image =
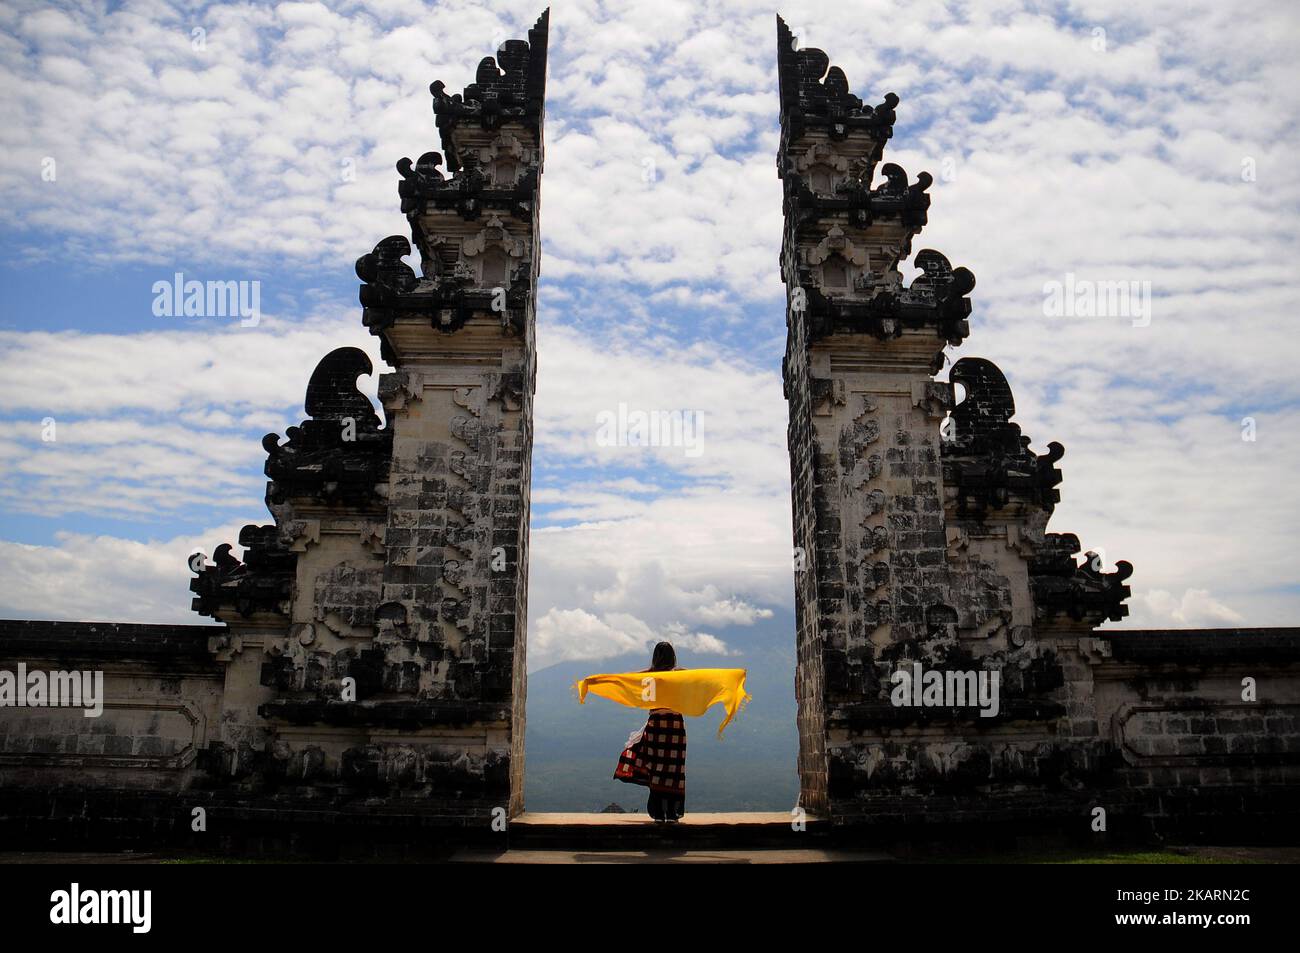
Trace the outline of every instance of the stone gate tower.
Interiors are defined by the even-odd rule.
[[[896,164],[878,165],[893,130],[898,97],[890,93],[875,107],[853,95],[843,72],[819,49],[800,49],[786,24],[777,18],[781,140],[777,167],[783,183],[785,225],[781,261],[788,302],[784,385],[788,404],[796,563],[797,691],[802,805],[837,822],[897,820],[914,811],[968,813],[996,809],[999,796],[1051,801],[1102,767],[1082,641],[1098,621],[1123,617],[1128,563],[1107,574],[1094,558],[1076,562],[1077,538],[1044,533],[1060,480],[1058,443],[1036,456],[1014,423],[1010,389],[999,370],[988,361],[964,358],[952,368],[950,383],[934,380],[946,361],[944,349],[966,339],[974,276],[932,249],[919,250],[912,261],[922,274],[905,284],[899,268],[928,219],[930,175],[922,171],[913,182]],[[999,673],[1001,712],[987,719],[972,707],[901,707],[890,701],[895,670]],[[963,384],[965,399],[955,404],[952,381]]]
[[[474,83],[450,96],[440,81],[430,87],[443,151],[399,161],[399,194],[411,235],[387,237],[357,262],[364,323],[380,340],[384,359],[396,369],[379,380],[384,426],[355,382],[373,369],[364,352],[342,348],[323,359],[307,387],[307,420],[281,440],[267,435],[267,503],[275,524],[244,529],[242,563],[223,545],[192,583],[195,609],[229,625],[211,647],[226,666],[220,738],[211,745],[206,767],[219,787],[306,794],[323,807],[382,796],[388,810],[411,809],[468,824],[498,808],[522,811],[528,523],[535,359],[534,326],[548,19],[544,13],[525,40],[511,40],[479,64]],[[419,274],[402,259],[418,253]]]
[[[439,847],[483,836],[503,846],[557,834],[546,825],[494,823],[522,809],[528,532],[539,204],[548,23],[544,14],[525,40],[507,41],[460,94],[432,84],[442,151],[399,162],[399,193],[411,234],[386,238],[357,263],[365,321],[394,370],[379,379],[382,421],[356,382],[374,369],[365,352],[343,347],[324,357],[307,384],[305,422],[264,440],[270,525],[244,527],[242,562],[227,543],[192,561],[194,608],[224,626],[0,620],[0,672],[10,686],[32,672],[103,674],[102,718],[71,707],[17,703],[0,716],[0,841],[13,847],[146,848],[161,842],[237,848]],[[974,277],[933,250],[911,250],[928,217],[930,176],[881,163],[899,99],[864,104],[821,50],[803,49],[777,20],[788,337],[785,359],[796,557],[798,735],[802,803],[845,841],[942,837],[1087,832],[1099,807],[1113,826],[1195,842],[1300,841],[1300,628],[1094,631],[1125,613],[1127,562],[1109,572],[1070,535],[1046,532],[1061,481],[1059,444],[1031,452],[1003,373],[989,361],[964,356],[938,381],[949,348],[965,342]],[[893,680],[919,670],[940,680],[935,700],[928,677],[903,705]],[[999,676],[996,711],[970,703],[980,676]],[[921,274],[905,284],[899,264],[910,257]]]

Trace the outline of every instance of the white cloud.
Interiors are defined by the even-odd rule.
[[[0,421],[0,504],[10,511],[45,515],[88,514],[146,520],[225,507],[245,507],[252,522],[264,519],[261,435],[297,424],[311,371],[326,352],[345,344],[368,350],[378,372],[358,382],[373,399],[381,364],[377,343],[354,320],[322,317],[293,325],[268,319],[258,327],[160,331],[127,335],[0,331],[0,407],[12,417]]]
[[[529,641],[530,667],[540,668],[556,662],[580,659],[601,659],[640,650],[644,647],[646,639],[612,626],[598,617],[582,609],[560,609],[552,608],[537,620]]]
[[[694,616],[706,624],[723,625],[751,625],[758,619],[772,618],[772,610],[757,607],[735,598],[718,599],[710,604],[698,606],[695,610]]]
[[[936,174],[929,224],[914,247],[935,247],[978,275],[972,338],[956,352],[997,360],[1015,388],[1021,425],[1037,446],[1065,443],[1063,499],[1050,527],[1135,564],[1132,626],[1293,623],[1300,599],[1289,576],[1300,424],[1292,318],[1300,303],[1291,275],[1300,185],[1287,171],[1300,141],[1300,96],[1292,78],[1297,19],[1285,6],[1240,13],[1215,2],[1082,0],[1059,22],[1029,4],[865,3],[848,16],[839,0],[815,0],[788,14],[805,45],[823,46],[868,102],[894,89],[903,99],[886,159]],[[779,365],[783,337],[772,8],[756,2],[630,4],[574,0],[553,9],[548,89],[532,575],[533,661],[638,645],[669,632],[702,647],[709,627],[743,624],[791,601],[789,482]],[[459,89],[495,39],[521,35],[542,7],[531,1],[190,6],[160,2],[53,10],[31,0],[0,7],[0,227],[24,238],[15,262],[72,261],[77,268],[204,261],[216,278],[325,271],[337,276],[384,235],[403,231],[392,163],[437,147],[426,84],[436,77]],[[258,329],[180,327],[130,334],[41,331],[39,314],[0,332],[0,508],[74,528],[78,512],[131,520],[133,540],[80,534],[37,548],[4,543],[6,612],[178,622],[188,616],[182,539],[149,546],[159,520],[264,522],[259,434],[296,422],[310,369],[329,349],[351,343],[379,356],[354,307],[321,300],[309,320],[270,315]],[[1044,317],[1043,283],[1066,275],[1152,282],[1153,322]],[[622,403],[644,408],[701,412],[704,451],[598,447],[595,416]],[[61,423],[58,446],[39,443],[38,423],[48,414]],[[41,159],[57,159],[57,181],[41,181]],[[1241,440],[1240,420],[1256,418],[1256,441]],[[207,30],[204,50],[192,45],[193,26]]]
[[[1155,628],[1185,628],[1235,626],[1242,623],[1243,617],[1237,612],[1215,599],[1208,591],[1201,589],[1186,589],[1180,598],[1165,590],[1157,589],[1136,596],[1129,622]]]
[[[39,546],[0,541],[0,613],[9,618],[195,624],[213,622],[190,611],[188,556],[196,552],[211,552],[214,540],[235,540],[239,524],[229,524],[192,536],[137,541],[62,532],[54,546]]]
[[[529,642],[529,668],[534,670],[565,661],[590,660],[594,663],[613,657],[635,653],[645,655],[648,663],[651,650],[658,641],[671,641],[677,649],[710,654],[731,654],[725,642],[711,634],[691,632],[681,626],[673,625],[657,631],[635,616],[620,613],[598,616],[582,609],[564,609],[552,608],[537,620]]]

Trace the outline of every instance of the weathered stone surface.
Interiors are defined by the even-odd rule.
[[[1269,758],[1287,758],[1291,712],[1285,704],[1235,709],[1176,742],[1151,736],[1167,722],[1167,705],[1219,710],[1224,674],[1249,647],[1228,633],[1205,655],[1202,672],[1181,682],[1181,695],[1151,709],[1138,704],[1151,682],[1101,683],[1114,665],[1110,651],[1080,645],[1125,646],[1123,632],[1106,641],[1091,636],[1096,624],[1123,618],[1132,566],[1121,560],[1111,572],[1072,535],[1044,531],[1059,496],[1061,444],[1035,455],[1015,422],[1011,389],[1001,370],[985,359],[961,358],[945,383],[933,379],[945,362],[943,348],[965,340],[974,277],[930,249],[914,258],[923,274],[904,289],[898,266],[928,218],[930,176],[922,172],[912,186],[899,166],[883,166],[884,183],[872,188],[874,170],[893,131],[897,96],[873,110],[849,92],[844,76],[819,49],[793,49],[791,33],[777,19],[782,133],[777,163],[784,185],[783,277],[787,287],[787,346],[783,369],[788,405],[796,568],[797,668],[801,804],[840,823],[893,823],[922,803],[930,822],[1006,816],[1010,799],[1021,798],[1026,814],[1078,813],[1081,794],[1123,810],[1130,802],[1110,795],[1135,788],[1134,760],[1175,751],[1185,767],[1236,750],[1236,767],[1213,777],[1253,791]],[[996,672],[1000,679],[998,713],[986,718],[972,706],[901,707],[891,701],[892,675],[917,663],[945,677]],[[1268,667],[1278,689],[1297,694],[1296,645],[1288,634]],[[1138,639],[1120,652],[1146,651],[1166,664],[1177,643]],[[1192,776],[1137,774],[1151,790]],[[1163,817],[1164,807],[1148,798],[1135,801],[1137,813]],[[1281,736],[1275,741],[1253,733],[1270,720]],[[1134,674],[1150,677],[1145,661]]]
[[[545,14],[524,41],[512,40],[479,66],[476,82],[454,97],[432,86],[443,151],[399,163],[399,194],[412,236],[387,237],[357,262],[363,318],[394,370],[378,382],[385,425],[355,383],[374,370],[364,352],[344,347],[324,357],[307,387],[307,420],[280,439],[267,435],[267,500],[275,525],[245,528],[240,540],[249,548],[242,563],[223,545],[194,581],[195,608],[231,626],[212,646],[227,681],[221,717],[204,761],[212,785],[251,793],[266,788],[371,798],[386,792],[519,812],[522,806],[526,607],[535,297],[547,27]],[[421,255],[421,276],[402,260],[413,244]]]
[[[374,370],[364,352],[344,347],[325,356],[307,384],[305,422],[264,440],[270,524],[242,529],[243,560],[225,543],[195,569],[193,608],[223,625],[175,626],[0,621],[0,670],[92,668],[105,672],[105,714],[90,720],[77,709],[27,708],[0,712],[0,831],[9,843],[64,836],[80,844],[191,840],[191,809],[211,811],[215,842],[296,844],[304,837],[412,844],[429,828],[491,838],[493,820],[522,811],[528,527],[547,16],[523,40],[508,41],[459,95],[432,86],[442,150],[399,162],[399,196],[412,236],[389,236],[357,262],[363,318],[393,369],[377,382],[384,423],[356,383]],[[800,802],[840,838],[927,827],[983,833],[998,824],[1071,835],[1104,806],[1114,828],[1216,837],[1300,832],[1300,629],[1097,632],[1100,623],[1125,617],[1130,564],[1109,570],[1071,534],[1046,532],[1059,496],[1061,445],[1035,455],[1016,422],[1010,383],[991,361],[962,357],[943,382],[944,349],[966,339],[974,276],[931,249],[914,256],[922,274],[905,288],[899,268],[929,216],[931,176],[880,163],[895,122],[896,95],[868,106],[820,50],[800,49],[778,19],[784,233],[781,266],[788,293],[785,378],[794,520]],[[897,705],[891,691],[894,672],[919,665],[954,683],[997,673],[999,706],[991,718],[970,704]],[[420,274],[402,260],[416,250]]]
[[[209,654],[210,639],[225,630],[214,626],[173,626],[0,620],[0,670],[15,672],[20,662],[29,670],[103,672],[102,715],[90,719],[77,707],[0,707],[0,791],[29,788],[102,788],[175,791],[195,783],[201,774],[198,761],[220,718],[223,689],[222,667]],[[6,815],[0,807],[0,825]]]

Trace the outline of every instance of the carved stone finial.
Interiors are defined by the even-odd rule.
[[[412,251],[409,240],[403,236],[398,235],[387,237],[378,243],[372,252],[358,259],[355,268],[358,277],[368,285],[375,285],[400,293],[412,290],[418,282],[414,270],[402,259]],[[361,303],[366,305],[364,287]]]
[[[1051,443],[1047,453],[1040,456],[1029,449],[1029,439],[1011,419],[1016,414],[1012,390],[1001,370],[990,360],[966,356],[954,364],[949,377],[951,385],[961,385],[965,395],[952,411],[950,429],[943,446],[944,483],[957,497],[956,516],[980,519],[1011,504],[1035,506],[1051,513],[1059,499],[1057,487],[1063,475],[1054,465],[1065,452],[1059,443]]]
[[[455,132],[458,126],[465,123],[477,123],[482,129],[493,130],[509,122],[519,122],[540,134],[544,101],[549,23],[549,8],[539,18],[529,31],[527,40],[509,39],[497,50],[495,57],[484,57],[477,68],[475,82],[466,87],[462,94],[447,95],[443,82],[435,81],[430,87],[436,120],[449,170],[458,170],[465,159],[457,145]]]
[[[842,69],[831,65],[826,52],[816,48],[798,48],[795,38],[783,19],[777,16],[777,55],[782,127],[788,140],[798,139],[808,128],[825,128],[833,139],[842,139],[853,129],[868,131],[872,137],[883,143],[891,136],[898,96],[889,92],[880,106],[872,107],[851,92],[848,81]]]
[[[1038,552],[1030,562],[1030,579],[1036,618],[1043,622],[1060,614],[1091,627],[1106,620],[1121,621],[1129,612],[1124,602],[1131,596],[1131,588],[1125,584],[1134,571],[1131,563],[1122,560],[1115,563],[1115,571],[1105,572],[1097,555],[1089,551],[1080,565],[1074,558],[1081,548],[1078,537],[1073,534],[1045,534]]]
[[[231,554],[231,544],[223,543],[214,549],[213,564],[199,567],[189,589],[195,594],[191,609],[201,614],[224,620],[235,614],[246,617],[258,612],[283,613],[291,596],[297,556],[281,541],[276,525],[246,525],[239,533],[239,544],[245,548],[243,563]]]
[[[305,402],[306,412],[314,419],[340,420],[350,418],[374,428],[380,424],[370,402],[356,387],[357,377],[373,374],[373,365],[368,355],[354,346],[335,349],[320,360],[308,384]]]

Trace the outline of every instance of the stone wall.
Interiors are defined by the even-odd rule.
[[[522,811],[528,513],[535,358],[534,330],[547,30],[545,15],[524,40],[511,40],[479,64],[474,83],[452,96],[439,81],[431,87],[443,151],[398,161],[400,202],[412,236],[387,237],[357,263],[364,323],[380,340],[384,359],[396,369],[378,381],[384,424],[356,388],[357,376],[373,372],[369,360],[356,349],[341,349],[325,357],[308,387],[308,419],[282,443],[268,435],[268,503],[276,525],[249,529],[243,565],[221,556],[195,580],[196,609],[227,623],[231,633],[218,654],[228,665],[221,771],[227,783],[252,793],[271,783],[286,796],[328,797],[339,803],[381,796],[436,814],[478,816],[485,824],[495,811]],[[413,253],[419,257],[419,275],[404,259]],[[240,601],[244,588],[266,597]]]
[[[7,707],[0,710],[0,788],[78,786],[177,791],[191,787],[202,772],[202,758],[216,734],[222,711],[223,671],[207,652],[211,626],[153,626],[105,623],[25,622],[0,620],[0,670],[17,673],[20,662],[30,671],[99,672],[103,674],[102,715],[87,718],[80,707]]]
[[[886,93],[874,107],[851,92],[846,78],[821,50],[801,46],[778,17],[781,135],[777,163],[784,190],[783,278],[787,288],[787,345],[784,368],[794,516],[801,804],[843,826],[1042,819],[1059,827],[1084,817],[1104,793],[1116,815],[1163,818],[1174,786],[1212,779],[1243,797],[1284,781],[1284,769],[1264,763],[1289,742],[1259,733],[1291,724],[1286,705],[1225,709],[1222,717],[1193,723],[1216,734],[1168,739],[1167,708],[1196,710],[1226,702],[1233,686],[1213,666],[1192,672],[1200,648],[1232,671],[1252,649],[1231,631],[1186,644],[1177,677],[1158,674],[1174,663],[1179,637],[1105,635],[1097,626],[1125,616],[1130,564],[1107,566],[1072,535],[1047,532],[1062,476],[1060,443],[1038,455],[1015,423],[1012,389],[1000,369],[987,360],[963,356],[940,381],[948,354],[967,339],[974,275],[929,248],[912,257],[919,276],[907,283],[900,269],[929,218],[931,176],[880,163],[893,131],[898,97]],[[899,704],[897,677],[915,671],[961,685],[964,678],[998,678],[996,713],[937,693],[932,704]],[[1277,656],[1264,666],[1275,692],[1296,697],[1294,636],[1281,629]],[[1111,645],[1120,656],[1141,643],[1155,654],[1119,680],[1112,678]],[[1238,770],[1204,768],[1222,754],[1239,750]]]
[[[47,707],[0,708],[0,831],[9,843],[268,843],[290,848],[303,839],[418,845],[480,835],[523,809],[526,599],[547,19],[524,40],[508,41],[460,94],[431,86],[443,151],[397,163],[410,236],[389,236],[357,262],[363,318],[393,369],[378,381],[384,421],[356,384],[375,369],[362,351],[346,347],[324,356],[307,385],[303,424],[264,439],[270,524],[245,526],[238,541],[192,560],[194,609],[222,624],[202,627],[0,621],[0,671],[95,669],[106,676],[103,716]],[[966,341],[974,275],[912,241],[928,222],[930,176],[881,163],[899,98],[865,105],[820,50],[803,48],[778,24],[784,228],[781,266],[788,293],[785,385],[793,494],[800,803],[845,837],[923,837],[938,828],[976,837],[1004,821],[1017,831],[1079,836],[1103,810],[1113,830],[1209,838],[1300,835],[1300,630],[1103,631],[1099,625],[1124,618],[1131,565],[1106,566],[1072,535],[1047,532],[1061,480],[1059,443],[1038,455],[1015,423],[1011,385],[992,362],[963,356],[940,381],[948,349]],[[996,711],[964,694],[900,703],[897,676],[911,671],[938,676],[941,687],[995,685]],[[213,837],[197,837],[190,818],[202,807]],[[920,275],[906,283],[899,266],[911,255]]]
[[[1282,839],[1300,831],[1300,629],[1203,629],[1164,631],[1130,631],[1110,633],[1089,657],[1099,733],[1118,753],[1117,775],[1158,829],[1197,839],[1223,837],[1233,830]]]
[[[985,722],[967,712],[940,709],[889,715],[880,707],[834,715],[829,750],[863,752],[863,783],[850,779],[851,798],[836,797],[831,816],[845,837],[850,824],[870,841],[1041,835],[1081,839],[1091,836],[1095,809],[1105,809],[1109,832],[1205,841],[1300,838],[1300,629],[1224,630],[1131,630],[1052,639],[1065,681],[1049,693],[1053,717]],[[329,746],[348,743],[355,730],[345,725],[296,725],[306,752],[280,780],[267,771],[258,790],[229,784],[224,716],[241,709],[225,695],[242,680],[208,650],[230,638],[224,627],[6,621],[0,624],[0,669],[89,670],[105,673],[104,713],[88,719],[78,709],[24,708],[0,710],[0,829],[10,844],[68,843],[113,845],[158,843],[290,846],[315,831],[335,845],[348,841],[431,846],[453,839],[493,836],[470,804],[407,798],[391,789],[358,802],[332,797],[327,765]],[[414,723],[391,732],[407,744],[424,730]],[[207,811],[207,832],[195,833],[191,825],[196,806]],[[804,698],[804,713],[816,715],[815,698]],[[974,758],[977,750],[996,751],[997,758]],[[930,772],[911,770],[929,758]]]
[[[223,624],[206,628],[164,627],[67,628],[125,659],[108,673],[113,696],[146,699],[137,704],[114,701],[103,718],[82,727],[69,713],[28,710],[7,718],[6,742],[40,756],[29,771],[7,770],[0,780],[16,789],[66,783],[89,792],[150,788],[205,798],[227,818],[312,808],[317,814],[380,815],[482,828],[522,811],[528,521],[535,377],[535,316],[548,19],[544,14],[524,40],[511,40],[479,63],[473,83],[451,95],[440,81],[430,87],[442,151],[398,161],[398,196],[411,236],[389,236],[357,262],[363,319],[393,370],[378,380],[384,421],[356,384],[375,369],[361,350],[344,347],[324,356],[306,386],[306,420],[283,435],[265,436],[268,524],[242,529],[239,555],[229,542],[191,560],[194,610]],[[65,639],[63,655],[47,633],[48,650],[12,635],[0,649],[4,659],[67,663],[82,647]],[[64,773],[49,754],[99,757],[112,753],[111,771]],[[160,647],[145,661],[131,656],[137,641]],[[404,258],[418,255],[419,274]]]

